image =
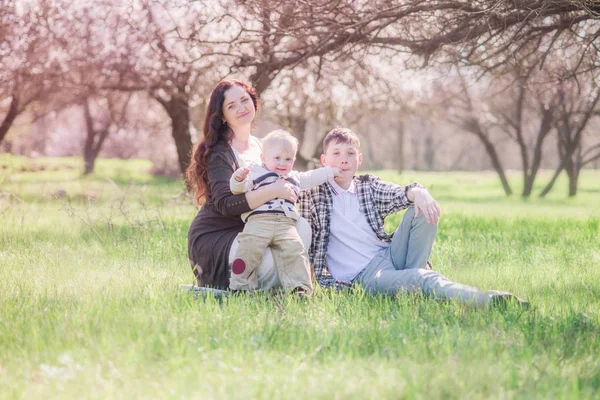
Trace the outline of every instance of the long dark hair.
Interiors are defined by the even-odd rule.
[[[255,90],[247,83],[237,80],[222,80],[217,85],[211,94],[205,115],[203,126],[203,137],[195,146],[192,152],[190,165],[188,167],[185,175],[188,188],[192,193],[198,205],[203,204],[206,198],[206,189],[208,185],[208,159],[214,148],[218,143],[224,142],[229,143],[233,137],[234,133],[223,120],[223,105],[226,91],[233,86],[236,85],[244,89],[249,95],[253,102],[255,109],[258,110],[258,102]]]

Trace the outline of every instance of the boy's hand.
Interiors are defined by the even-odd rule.
[[[414,218],[416,219],[422,212],[428,224],[437,225],[441,215],[441,211],[437,203],[426,189],[416,187],[410,189],[408,197],[414,203],[415,213]]]
[[[331,167],[334,173],[334,178],[337,177],[343,177],[342,173],[341,172],[341,168],[337,167]]]
[[[242,182],[248,175],[250,171],[248,168],[240,168],[234,173],[234,177],[237,182]]]

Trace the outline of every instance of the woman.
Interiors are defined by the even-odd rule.
[[[186,181],[198,204],[202,206],[190,227],[188,234],[188,256],[199,286],[208,286],[220,289],[228,289],[230,270],[237,246],[236,237],[244,228],[240,215],[258,207],[268,201],[279,197],[295,202],[297,198],[291,185],[282,180],[258,190],[234,196],[229,189],[229,178],[238,167],[245,167],[252,162],[260,163],[261,144],[259,140],[249,133],[258,108],[256,92],[246,83],[235,80],[222,80],[212,92],[205,116],[203,128],[204,137],[195,147],[192,153],[191,163],[186,172]],[[279,281],[270,248],[263,255],[263,260],[257,270],[259,288],[266,289],[278,286]],[[306,220],[301,220],[296,227],[306,247],[310,244],[311,229]]]

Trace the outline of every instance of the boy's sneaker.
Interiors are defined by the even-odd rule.
[[[515,305],[524,309],[528,309],[530,306],[529,302],[509,292],[493,290],[486,293],[489,295],[489,305],[494,308],[498,308],[503,309],[510,305]]]

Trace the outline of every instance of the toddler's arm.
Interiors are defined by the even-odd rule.
[[[233,174],[230,179],[230,189],[233,194],[242,194],[247,192],[251,190],[251,181],[249,178],[250,169],[246,168],[238,168]]]
[[[332,179],[336,176],[341,176],[341,172],[340,168],[327,166],[313,170],[304,172],[298,172],[298,178],[300,186],[300,190],[305,190],[324,183]]]

